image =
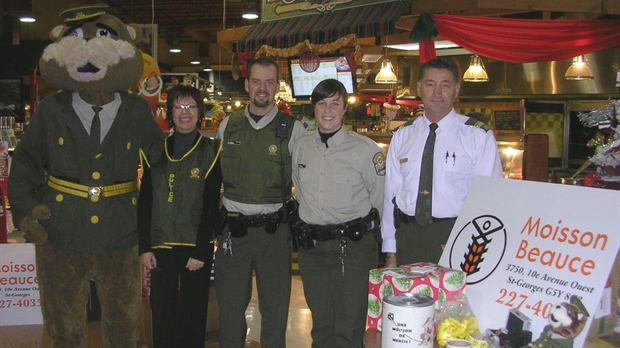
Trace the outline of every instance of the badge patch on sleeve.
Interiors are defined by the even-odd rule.
[[[373,158],[373,162],[375,169],[377,175],[384,176],[386,173],[386,168],[385,157],[383,153],[379,152],[375,154]]]

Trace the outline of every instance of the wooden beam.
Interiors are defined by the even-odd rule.
[[[217,40],[218,44],[233,54],[233,42],[238,42],[247,32],[251,26],[245,26],[243,27],[229,29],[222,31],[217,32]]]
[[[620,15],[620,1],[616,0],[603,0],[603,14],[616,15]]]
[[[522,0],[518,1],[512,0],[462,0],[458,1],[448,0],[413,0],[413,13],[417,14],[424,13],[446,13],[451,14],[461,12],[488,10],[497,10],[508,11],[512,13],[521,12],[536,12],[540,11],[563,12],[591,13],[604,14],[604,5],[610,7],[611,12],[616,7],[620,7],[617,3],[619,1],[607,0],[582,0],[578,1],[556,0]]]

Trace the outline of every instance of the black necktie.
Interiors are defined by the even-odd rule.
[[[94,113],[93,119],[91,125],[90,132],[90,136],[94,143],[98,145],[100,144],[100,139],[101,127],[99,113],[102,109],[101,107],[97,106],[92,106]]]
[[[419,188],[416,205],[416,210],[415,217],[417,222],[421,225],[426,225],[432,220],[432,193],[433,171],[433,156],[436,134],[435,132],[438,127],[437,123],[430,123],[430,132],[427,138],[423,152],[420,174]]]

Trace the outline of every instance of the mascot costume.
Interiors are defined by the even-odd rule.
[[[155,121],[148,103],[140,97],[126,92],[143,74],[143,57],[134,43],[135,30],[105,12],[107,5],[94,5],[61,12],[64,24],[53,29],[50,34],[53,43],[46,47],[39,62],[40,75],[50,84],[61,91],[41,101],[24,136],[15,151],[9,181],[9,198],[15,219],[28,240],[35,243],[37,271],[45,330],[56,348],[86,347],[86,313],[90,280],[95,281],[102,312],[101,317],[103,347],[136,347],[141,298],[141,276],[138,252],[137,215],[138,186],[137,173],[142,153],[148,158],[159,153],[164,135]]]

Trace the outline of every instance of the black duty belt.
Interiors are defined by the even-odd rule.
[[[282,212],[278,211],[273,213],[265,214],[249,215],[245,215],[247,223],[247,227],[261,227],[265,226],[269,223],[275,221],[279,224],[282,219]]]
[[[318,241],[338,240],[347,237],[354,241],[358,241],[366,234],[373,233],[375,227],[374,225],[378,223],[378,211],[373,208],[369,214],[362,218],[358,218],[342,224],[324,225],[308,225],[311,238]]]
[[[297,202],[293,200],[290,200],[276,212],[264,214],[246,215],[239,212],[228,212],[225,207],[222,207],[223,221],[228,227],[232,237],[242,237],[247,235],[247,228],[265,227],[266,232],[270,234],[275,233],[276,229],[283,221],[286,215],[291,215],[297,208]],[[287,209],[286,214],[283,209]]]

